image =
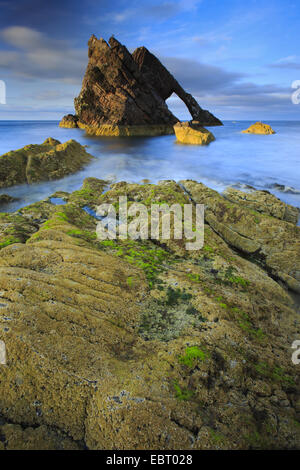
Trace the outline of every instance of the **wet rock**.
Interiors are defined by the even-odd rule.
[[[1,156],[0,157],[0,188],[26,183],[30,184],[41,181],[46,181],[60,178],[80,170],[85,165],[91,161],[94,157],[86,152],[85,148],[73,139],[63,144],[53,138],[49,138],[42,144],[28,145],[21,149],[15,151],[11,151]]]
[[[43,145],[47,145],[56,146],[61,144],[62,143],[58,140],[51,137],[48,138],[44,141]]]
[[[35,428],[29,427],[22,427],[21,425],[4,422],[0,427],[0,450],[54,450],[78,450],[83,449],[83,446],[69,438],[60,431],[50,429],[45,426],[40,426]]]
[[[102,124],[98,127],[94,127],[83,123],[79,121],[77,126],[84,130],[89,135],[113,137],[139,137],[147,136],[149,137],[161,135],[169,135],[174,134],[173,127],[168,124],[160,124],[138,125],[128,125],[106,124]]]
[[[17,200],[17,198],[15,198],[6,194],[0,194],[0,205],[7,204],[9,203]]]
[[[78,126],[78,117],[74,115],[70,114],[69,114],[65,116],[64,116],[60,122],[59,125],[59,127],[68,128],[77,128]]]
[[[299,194],[300,192],[300,190],[299,190],[295,188],[277,183],[275,183],[268,186],[270,189],[274,189],[288,194]]]
[[[178,142],[183,144],[202,145],[207,145],[216,139],[215,138],[214,135],[209,131],[198,124],[187,122],[180,122],[182,123],[177,123],[174,127],[176,137]]]
[[[38,230],[38,225],[24,217],[18,213],[0,213],[0,249],[15,243],[23,243],[34,233]]]
[[[157,58],[144,48],[138,49],[131,55],[127,49],[112,36],[107,43],[103,38],[97,39],[93,34],[88,43],[89,48],[88,53],[89,60],[79,96],[74,99],[76,116],[68,115],[63,118],[60,124],[61,127],[79,127],[85,129],[87,133],[102,136],[132,136],[174,134],[173,126],[178,120],[167,107],[165,101],[173,92],[177,92],[187,105],[194,117],[204,123],[209,124],[222,124],[216,118],[207,111],[201,109],[193,97],[185,92]],[[164,83],[163,90],[160,86]]]
[[[300,250],[299,246],[300,228],[288,222],[257,212],[243,204],[228,201],[217,192],[208,188],[203,184],[192,181],[183,181],[182,183],[195,203],[205,204],[205,218],[207,223],[230,245],[256,260],[276,278],[281,280],[293,291],[300,293]],[[229,194],[240,194],[233,192]]]
[[[267,191],[256,190],[253,188],[249,188],[246,193],[233,188],[227,188],[224,192],[224,196],[230,201],[238,203],[242,206],[247,207],[256,211],[294,224],[298,224],[299,214],[299,210],[298,208],[285,203],[278,198]]]
[[[93,177],[87,177],[84,181],[81,189],[72,193],[67,199],[72,203],[78,204],[80,207],[87,206],[95,210],[97,206],[101,201],[101,196],[105,188],[107,188],[109,184],[107,181],[98,179]]]
[[[256,123],[252,125],[246,130],[242,131],[242,133],[249,134],[258,134],[269,135],[277,133],[272,129],[270,125],[262,123],[263,122],[256,122]]]
[[[137,200],[149,207],[154,203],[184,204],[191,201],[183,187],[169,180],[155,185],[118,183],[102,193],[103,181],[88,179],[82,189],[70,195],[65,205],[58,206],[45,202],[43,212],[48,218],[30,237],[2,249],[0,260],[0,338],[6,344],[7,364],[0,367],[0,404],[4,421],[17,427],[10,432],[0,429],[1,448],[53,448],[76,445],[94,449],[251,449],[256,448],[291,449],[300,447],[300,434],[297,414],[299,399],[299,374],[291,362],[290,339],[300,336],[291,300],[286,291],[255,263],[240,256],[209,225],[205,223],[205,246],[195,253],[185,250],[183,240],[98,240],[95,231],[97,221],[82,209],[87,200],[92,207],[101,202],[110,202],[118,209],[118,196],[126,194],[130,203]],[[211,212],[215,192],[203,186],[205,203]],[[29,221],[35,212],[33,207],[19,215]],[[290,406],[277,406],[282,400],[289,400]],[[273,218],[276,222],[295,228],[290,224]],[[226,219],[235,227],[229,212]],[[269,237],[277,226],[269,227]],[[189,187],[196,200],[198,193]]]

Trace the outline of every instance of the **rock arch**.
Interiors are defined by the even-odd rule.
[[[139,47],[133,52],[132,56],[139,69],[147,81],[155,90],[161,98],[165,101],[174,93],[181,99],[186,106],[194,120],[198,121],[204,125],[222,125],[221,121],[206,110],[202,109],[193,96],[185,91],[174,77],[152,53],[145,47]]]
[[[178,122],[178,118],[172,114],[165,101],[174,93],[185,103],[193,119],[202,126],[219,125],[223,124],[208,111],[202,109],[192,95],[186,92],[156,57],[144,47],[140,47],[130,54],[129,50],[112,36],[107,43],[103,38],[97,39],[93,34],[88,43],[89,48],[88,53],[89,59],[79,96],[75,98],[74,103],[76,115],[65,116],[59,125],[63,127],[82,127],[90,134],[103,135],[157,135],[174,133],[173,125]]]

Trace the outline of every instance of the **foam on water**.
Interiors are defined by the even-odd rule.
[[[210,129],[216,137],[216,141],[206,147],[179,145],[175,143],[175,135],[147,138],[103,138],[89,137],[80,129],[60,129],[57,121],[0,121],[0,155],[11,150],[20,148],[28,144],[41,143],[50,136],[63,142],[72,138],[84,145],[88,145],[88,152],[95,156],[96,160],[79,172],[61,180],[7,188],[0,191],[20,199],[0,208],[3,210],[12,211],[29,204],[48,197],[57,191],[71,192],[80,188],[84,179],[89,176],[116,181],[139,182],[144,179],[149,179],[153,183],[163,179],[193,179],[202,182],[212,188],[222,192],[228,185],[250,185],[260,189],[267,189],[286,202],[300,207],[300,122],[268,122],[277,133],[266,136],[241,134],[242,130],[248,128],[252,122],[225,122],[223,127],[215,127]]]

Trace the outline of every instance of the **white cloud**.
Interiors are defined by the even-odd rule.
[[[300,69],[300,57],[295,55],[291,56],[288,56],[280,59],[274,63],[269,65],[269,67],[273,68],[284,69],[292,69],[296,70]]]
[[[163,21],[181,13],[192,12],[196,10],[203,0],[190,0],[160,1],[158,0],[150,5],[140,3],[140,4],[135,7],[122,9],[116,12],[110,12],[104,15],[92,18],[88,17],[85,17],[85,22],[89,24],[94,24],[110,22],[120,24],[129,21],[133,21],[138,18],[143,18],[144,21],[148,20],[153,22],[153,18],[158,21]]]
[[[245,81],[245,76],[241,74],[229,72],[222,68],[201,63],[193,60],[169,57],[161,58],[162,63],[169,69],[186,91],[192,93],[202,107],[208,109],[219,117],[223,114],[233,110],[233,112],[244,113],[251,112],[256,110],[271,115],[274,110],[279,113],[282,109],[282,115],[286,114],[291,114],[295,111],[291,101],[291,91],[289,87],[283,87],[271,83],[263,84],[257,84]],[[176,95],[172,95],[168,101],[168,105],[176,115],[183,118],[187,118],[185,106]]]
[[[36,48],[38,43],[43,43],[44,41],[43,35],[39,32],[35,30],[31,29],[27,27],[13,26],[14,27],[9,27],[1,31],[1,36],[5,41],[5,42],[18,48],[25,49]]]
[[[160,60],[184,88],[191,93],[200,95],[208,92],[222,90],[234,84],[244,76],[241,73],[229,72],[220,67],[214,66],[207,64],[201,63],[195,60],[172,57],[162,57]]]
[[[295,61],[298,59],[297,56],[293,55],[294,56],[289,56],[282,58],[277,61],[279,63],[284,63],[288,62]]]
[[[30,28],[17,26],[13,26],[0,31],[0,36],[9,46],[13,46],[16,50],[10,51],[0,50],[0,66],[17,76],[25,78],[36,78],[43,79],[58,80],[69,83],[76,83],[80,81],[83,75],[87,59],[87,54],[86,49],[76,49],[68,41],[52,39],[40,32]]]
[[[271,84],[260,85],[245,82],[245,76],[239,73],[228,71],[221,67],[214,66],[194,60],[175,57],[162,57],[161,61],[171,72],[182,86],[197,98],[201,106],[207,106],[213,113],[216,107],[247,109],[268,109],[291,106],[290,95],[290,90]],[[6,44],[10,45],[10,50],[0,50],[0,67],[9,74],[22,79],[22,90],[24,86],[24,78],[58,82],[68,84],[75,84],[79,88],[87,62],[87,50],[75,48],[69,41],[53,39],[34,29],[17,26],[13,26],[0,31],[0,36]],[[36,102],[63,102],[71,104],[72,96],[55,91],[42,91],[40,86],[38,92],[31,98]],[[290,68],[300,68],[300,62],[296,56],[289,56],[281,59],[271,67]],[[193,39],[217,41],[215,34],[211,33],[207,36],[199,36]],[[193,8],[196,2],[189,2],[186,8]],[[162,48],[164,35],[160,39],[160,47]],[[223,33],[224,40],[231,40]],[[70,87],[65,86],[66,91],[70,93]],[[121,16],[118,21],[123,21]]]
[[[223,33],[225,34],[219,34],[216,32],[211,32],[202,35],[198,35],[193,37],[192,40],[197,43],[201,45],[206,45],[210,43],[229,42],[233,39],[230,35]]]

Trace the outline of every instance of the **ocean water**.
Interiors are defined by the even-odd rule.
[[[0,191],[20,199],[3,207],[0,210],[13,211],[29,204],[48,197],[58,190],[70,192],[80,188],[84,179],[89,176],[115,181],[139,182],[145,178],[154,183],[163,179],[193,179],[202,182],[208,186],[221,192],[228,186],[235,185],[243,189],[244,185],[251,185],[258,189],[268,190],[286,202],[300,208],[300,122],[276,121],[267,121],[278,134],[267,136],[241,134],[241,131],[249,127],[252,122],[240,121],[225,121],[222,127],[210,128],[217,140],[206,147],[175,144],[175,135],[146,138],[128,138],[88,137],[81,129],[59,129],[57,121],[0,121],[0,155],[28,144],[41,143],[49,136],[64,142],[72,138],[87,146],[87,151],[96,157],[95,161],[79,172],[60,180],[30,185],[23,185],[4,189]],[[273,185],[282,185],[281,191]]]

